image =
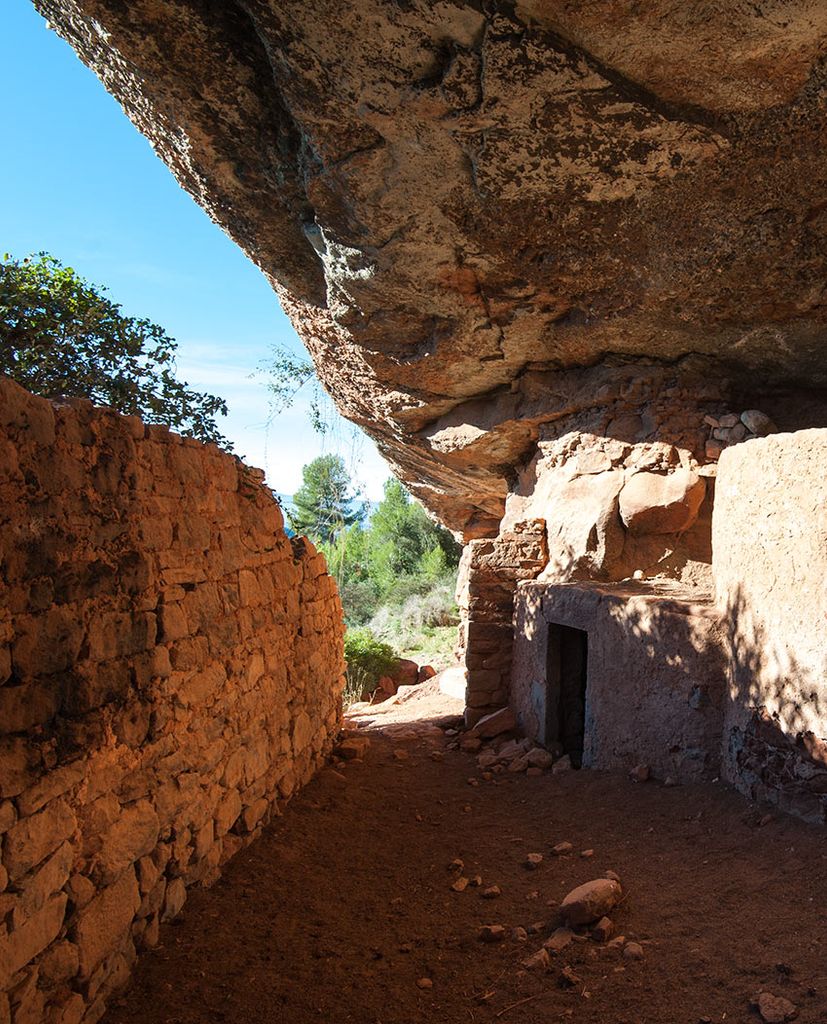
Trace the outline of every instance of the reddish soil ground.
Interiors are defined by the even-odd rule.
[[[617,774],[584,771],[533,778],[505,774],[473,787],[467,780],[480,777],[473,755],[445,750],[445,737],[421,718],[453,709],[450,701],[433,698],[361,719],[374,722],[367,759],[339,773],[327,769],[299,795],[259,841],[238,856],[211,890],[191,893],[182,918],[162,931],[161,946],[139,959],[133,989],[108,1013],[107,1024],[311,1024],[411,1024],[421,1022],[536,1024],[557,1021],[609,1024],[696,1024],[701,1021],[753,1024],[759,1020],[749,998],[764,989],[794,1002],[801,1022],[827,1023],[827,833],[776,813],[767,822],[738,795],[719,785],[666,788],[655,782],[636,784]],[[555,906],[570,889],[609,870],[620,874],[627,898],[613,915],[619,932],[643,944],[646,956],[638,963],[592,941],[576,942],[555,958],[548,973],[528,973],[520,963],[541,946],[545,933],[517,942],[509,930],[554,920]],[[459,857],[466,871],[502,888],[501,897],[486,901],[474,887],[454,894],[449,863]],[[489,946],[477,938],[481,924],[507,925],[507,941]],[[550,848],[563,840],[574,844],[574,854],[555,859]],[[537,871],[523,867],[528,852],[545,854]],[[579,982],[565,989],[562,968],[571,967]],[[433,983],[426,991],[416,985],[424,977]],[[397,749],[408,751],[407,760],[395,760]]]

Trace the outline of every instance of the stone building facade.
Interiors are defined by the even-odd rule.
[[[257,473],[223,452],[83,402],[57,407],[2,379],[0,386],[0,1020],[17,1024],[76,1024],[100,1019],[110,994],[125,983],[138,950],[156,944],[160,923],[176,917],[192,885],[210,885],[233,854],[250,842],[322,763],[340,726],[343,624],[339,598],[322,556],[305,540],[286,537],[280,508]]]
[[[499,538],[470,544],[462,586],[470,594],[484,592],[488,601],[461,599],[471,618],[463,651],[468,683],[467,719],[472,723],[499,704],[510,703],[524,732],[580,765],[618,770],[646,764],[656,777],[682,782],[722,777],[753,798],[769,801],[816,822],[827,816],[827,704],[823,692],[827,675],[825,555],[827,548],[827,430],[819,428],[777,433],[770,419],[756,409],[738,413],[698,406],[684,440],[655,424],[656,440],[608,431],[560,428],[543,440],[509,496]],[[491,655],[488,632],[473,623],[496,614],[500,637],[497,681],[476,674]],[[534,547],[515,572],[515,538]]]

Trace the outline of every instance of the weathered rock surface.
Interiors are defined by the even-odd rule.
[[[552,5],[533,0],[504,5],[361,0],[345,8],[328,0],[250,0],[221,4],[181,4],[168,0],[36,0],[36,5],[94,68],[182,183],[270,277],[342,412],[367,429],[415,493],[451,527],[471,538],[495,534],[515,467],[528,465],[545,430],[560,438],[584,431],[625,444],[665,439],[702,460],[716,457],[725,443],[709,436],[702,416],[726,413],[732,387],[759,406],[762,387],[827,385],[822,351],[827,223],[823,137],[827,11],[820,0],[694,5],[662,0],[639,6],[626,0]],[[601,562],[619,555],[608,479],[592,485],[579,477],[568,500],[594,503]],[[825,410],[817,403],[801,413],[812,426]],[[635,389],[640,377],[658,377],[649,395]]]

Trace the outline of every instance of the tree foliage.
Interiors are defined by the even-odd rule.
[[[352,625],[361,625],[376,615],[382,606],[401,607],[409,598],[422,596],[439,586],[451,590],[461,550],[449,532],[431,520],[421,505],[414,501],[398,481],[390,479],[385,483],[384,497],[366,525],[360,522],[342,531],[324,547],[330,568],[338,581],[347,620]]]
[[[341,455],[327,454],[318,457],[303,468],[303,483],[293,496],[294,510],[287,510],[291,525],[297,533],[306,535],[318,543],[330,543],[346,528],[362,520],[366,513],[365,504],[358,501],[358,496],[352,489],[352,484]]]
[[[124,414],[141,416],[146,422],[164,424],[182,434],[231,448],[216,426],[215,416],[228,412],[223,399],[192,390],[175,375],[176,343],[162,328],[146,319],[124,316],[120,306],[53,257],[42,252],[35,257],[18,260],[6,255],[0,262],[0,370],[32,392],[51,399],[86,398],[99,405],[109,406]]]
[[[271,358],[260,365],[259,372],[265,376],[265,385],[271,397],[271,415],[276,416],[292,406],[298,394],[309,384],[311,393],[309,401],[309,418],[314,431],[321,435],[327,434],[330,429],[330,401],[324,393],[312,363],[308,358],[296,354],[284,346],[279,345],[273,347]]]

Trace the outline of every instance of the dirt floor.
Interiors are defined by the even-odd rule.
[[[364,762],[322,771],[254,845],[238,855],[212,890],[192,892],[180,920],[162,930],[161,945],[139,959],[133,988],[104,1018],[110,1024],[306,1024],[407,1024],[413,1022],[536,1024],[558,1021],[610,1024],[695,1024],[706,1021],[757,1022],[749,1000],[762,989],[792,1001],[802,1022],[827,1023],[827,833],[797,820],[751,808],[741,797],[720,785],[665,788],[657,782],[634,784],[621,775],[584,771],[537,777],[504,774],[481,782],[474,755],[446,749],[447,738],[427,717],[456,714],[457,704],[435,696],[382,713],[370,709],[359,718],[373,740]],[[549,971],[527,971],[521,962],[539,949],[555,922],[558,901],[575,885],[601,876],[609,868],[622,878],[626,900],[612,915],[618,932],[644,946],[642,961],[585,938],[552,957]],[[503,890],[495,899],[482,899],[480,887],[452,892],[454,858],[464,860],[463,874]],[[506,940],[488,945],[477,938],[481,925],[506,925]],[[564,840],[573,844],[573,854],[554,858],[550,849]],[[530,851],[545,856],[536,871],[523,866]],[[539,929],[520,942],[511,931]]]

